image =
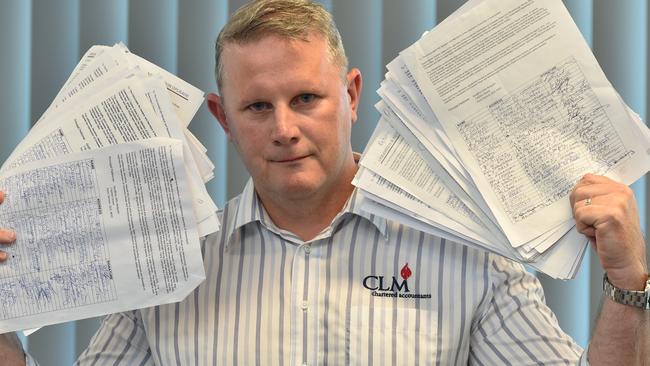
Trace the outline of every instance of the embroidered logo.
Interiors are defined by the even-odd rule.
[[[390,277],[386,276],[369,275],[363,278],[362,284],[365,288],[372,291],[371,296],[382,297],[409,298],[431,298],[431,294],[411,293],[409,286],[408,279],[414,274],[406,262],[400,271],[400,275],[401,279],[395,276]]]

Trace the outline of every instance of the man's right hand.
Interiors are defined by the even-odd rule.
[[[4,262],[8,257],[7,253],[1,250],[2,247],[6,245],[11,244],[16,240],[16,234],[12,230],[0,228],[0,262]],[[3,201],[5,196],[4,192],[0,191],[0,205]]]

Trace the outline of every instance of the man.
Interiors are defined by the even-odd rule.
[[[517,264],[503,258],[445,241],[358,210],[361,193],[350,184],[357,167],[350,143],[351,124],[355,122],[362,81],[360,71],[348,68],[340,37],[328,13],[319,5],[301,1],[272,0],[252,3],[237,11],[219,35],[217,43],[217,80],[221,96],[210,94],[207,104],[246,163],[252,178],[240,196],[229,202],[221,213],[222,231],[206,238],[202,245],[207,278],[189,297],[179,303],[108,316],[87,350],[80,357],[79,364],[163,364],[202,365],[369,364],[567,364],[586,363],[588,355],[560,330],[552,313],[543,303],[540,284]],[[633,196],[629,188],[603,177],[586,175],[570,195],[579,231],[590,237],[612,284],[623,289],[642,290],[648,277],[644,246]],[[606,299],[588,353],[591,365],[633,364],[647,360],[649,312]],[[1,240],[8,243],[14,239],[6,232]]]

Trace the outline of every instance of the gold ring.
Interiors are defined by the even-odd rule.
[[[584,205],[587,206],[591,205],[592,203],[592,198],[590,197],[586,199]]]

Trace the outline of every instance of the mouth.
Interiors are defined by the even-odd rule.
[[[296,156],[284,157],[277,159],[272,159],[271,161],[275,163],[288,164],[298,162],[302,160],[307,158],[309,155],[303,155],[299,156]]]

